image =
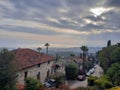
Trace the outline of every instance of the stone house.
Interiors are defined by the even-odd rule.
[[[19,84],[24,84],[24,80],[28,77],[32,77],[37,79],[41,82],[43,83],[45,80],[49,75],[54,73],[52,69],[52,66],[54,62],[53,62],[55,58],[46,54],[40,53],[36,51],[29,49],[25,48],[27,49],[19,49],[21,48],[14,50],[12,52],[15,56],[16,62],[17,60],[17,65],[19,69],[17,76],[18,85]]]

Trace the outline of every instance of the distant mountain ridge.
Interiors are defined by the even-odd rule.
[[[49,48],[49,54],[53,55],[57,54],[65,56],[63,55],[70,55],[72,53],[76,54],[74,55],[78,55],[83,52],[81,51],[80,47],[73,47],[71,48]],[[102,49],[102,47],[87,47],[89,48],[88,53],[96,53],[97,51]],[[43,51],[44,53],[44,50]]]
[[[49,53],[50,55],[54,55],[55,57],[56,54],[63,55],[68,54],[66,55],[70,54],[69,55],[72,53],[76,54],[77,55],[78,55],[83,52],[81,51],[80,47],[76,47],[66,48],[53,48],[49,47]],[[97,51],[102,49],[102,47],[87,47],[89,48],[88,53],[96,53]],[[43,48],[41,52],[46,53],[46,48]],[[18,48],[9,48],[7,49],[12,50],[16,49]],[[37,48],[30,48],[32,49],[37,51]],[[1,47],[0,49],[2,49]]]
[[[49,51],[54,51],[59,52],[57,51],[67,52],[65,51],[69,52],[67,51],[78,52],[82,52],[80,48],[81,47],[74,47],[70,48],[49,48]],[[88,52],[90,53],[94,53],[97,52],[97,51],[102,49],[102,47],[87,47],[89,48]]]

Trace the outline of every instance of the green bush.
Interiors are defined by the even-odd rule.
[[[78,65],[74,63],[69,63],[65,66],[66,78],[69,80],[75,80],[77,78],[79,69]]]
[[[109,80],[107,76],[102,76],[102,77],[94,81],[94,84],[100,88],[103,89],[107,89],[112,87],[113,86],[111,82]]]
[[[103,88],[109,89],[109,88],[113,87],[112,83],[109,81],[104,81],[103,84]]]
[[[113,64],[112,64],[110,68],[108,68],[106,75],[109,77],[113,85],[118,86],[120,86],[120,64],[119,63],[115,63]]]
[[[97,78],[96,76],[90,76],[88,79],[88,84],[89,86],[93,86],[94,85],[94,81],[98,79]]]
[[[89,86],[87,87],[80,87],[76,89],[78,90],[102,90],[100,89],[96,86]]]
[[[25,80],[25,90],[38,90],[42,87],[44,86],[37,80],[33,78],[29,77]]]
[[[16,88],[16,78],[17,80],[16,74],[18,69],[17,64],[19,63],[16,63],[14,54],[8,51],[8,49],[4,48],[2,49],[0,49],[0,90],[15,90]]]
[[[94,84],[98,86],[101,86],[101,80],[98,79],[94,81]]]

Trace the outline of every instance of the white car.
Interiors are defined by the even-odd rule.
[[[91,72],[89,70],[86,75],[89,76],[91,75]]]
[[[98,66],[96,65],[93,67],[96,68]]]
[[[45,87],[48,87],[46,88],[52,87],[50,86],[52,85],[47,82],[44,83]]]
[[[95,69],[93,68],[89,70],[92,75],[95,71]]]

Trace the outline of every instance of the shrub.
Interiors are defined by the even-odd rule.
[[[77,65],[78,64],[73,63],[69,63],[65,66],[66,78],[69,80],[75,80],[76,79],[78,74],[79,68]]]
[[[4,48],[2,49],[0,49],[0,90],[15,90],[16,88],[16,77],[17,79],[16,75],[18,67],[17,66],[18,63],[16,63],[14,54],[8,51],[8,49]]]
[[[109,89],[105,89],[108,90],[120,90],[120,87],[118,86],[114,87],[113,87]]]
[[[96,86],[90,86],[86,87],[80,87],[75,90],[101,90]]]
[[[120,64],[119,63],[116,63],[112,64],[110,68],[108,68],[106,75],[107,73],[108,77],[110,77],[110,79],[113,85],[119,86],[120,84],[120,71],[119,73],[120,68]]]
[[[113,86],[111,82],[109,81],[104,81],[102,86],[104,86],[102,87],[107,89],[112,87]]]
[[[37,80],[33,78],[29,77],[25,80],[25,90],[38,90],[42,87],[44,86]]]
[[[113,85],[112,84],[109,80],[107,76],[102,76],[102,77],[94,81],[94,84],[98,86],[99,88],[103,89],[107,89],[112,87]]]
[[[97,78],[96,76],[90,76],[88,79],[88,84],[89,86],[93,86],[94,85],[94,81],[98,79]]]

